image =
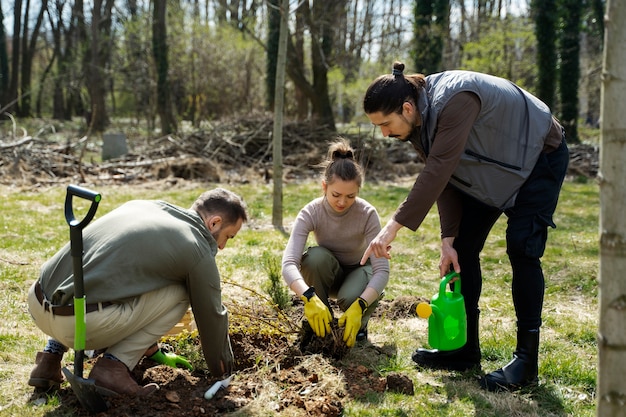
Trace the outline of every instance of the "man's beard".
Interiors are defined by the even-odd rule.
[[[391,136],[398,140],[402,142],[409,142],[413,144],[415,146],[420,146],[421,148],[421,138],[420,140],[421,132],[421,126],[413,126],[411,130],[409,132],[406,137],[402,138],[398,136]]]
[[[414,144],[420,144],[421,146],[421,125],[417,126],[414,126],[405,140],[410,142]]]
[[[404,142],[419,143],[420,141],[421,125],[417,125],[416,120],[410,121],[405,117],[401,114],[400,116],[404,121],[407,125],[411,126],[411,130],[409,132],[406,137],[402,138],[398,136],[391,136],[398,140]]]
[[[419,126],[415,126],[411,131],[407,137],[405,141],[410,142],[418,153],[423,163],[426,161],[426,154],[423,147],[421,140],[421,125]]]

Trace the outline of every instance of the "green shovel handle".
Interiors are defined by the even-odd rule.
[[[73,259],[74,285],[74,302],[75,330],[74,351],[83,351],[85,347],[86,337],[86,325],[85,316],[86,300],[84,290],[82,257],[83,253],[83,246],[82,231],[93,218],[101,200],[101,195],[94,191],[74,185],[69,185],[67,188],[64,211],[66,220],[70,228],[70,239],[71,255]],[[79,197],[91,201],[90,207],[84,218],[80,221],[75,218],[73,204],[73,197]]]

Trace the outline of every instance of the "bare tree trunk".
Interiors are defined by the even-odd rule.
[[[622,0],[608,0],[606,8],[605,39],[601,109],[600,184],[600,281],[600,320],[598,342],[599,355],[598,374],[597,415],[601,417],[616,416],[624,416],[624,400],[626,396],[626,386],[623,379],[626,374],[626,281],[623,276],[626,269],[626,216],[622,213],[626,203],[626,172],[624,157],[626,153],[626,119],[623,115],[623,104],[626,99],[626,37],[626,3]]]
[[[304,39],[305,25],[301,12],[296,12],[295,35],[295,53],[298,61],[291,63],[291,65],[296,65],[304,66]],[[300,86],[296,83],[295,87],[296,113],[297,120],[304,121],[308,117],[309,107],[307,96]]]
[[[91,34],[91,39],[89,51],[85,57],[85,73],[87,81],[87,88],[89,92],[91,101],[90,127],[95,131],[103,131],[107,126],[109,121],[105,103],[106,87],[107,83],[105,73],[105,68],[108,63],[108,59],[110,55],[110,44],[109,40],[112,21],[111,15],[113,4],[113,0],[105,0],[103,5],[103,0],[95,0],[92,13]]]
[[[49,74],[50,74],[55,63],[57,59],[56,51],[55,53],[54,50],[48,62],[39,79],[39,85],[44,86]],[[41,111],[42,107],[42,103],[44,92],[44,88],[39,88],[36,99],[35,104],[35,113],[36,117],[41,118],[43,113]],[[56,100],[57,87],[58,83],[55,83],[53,95],[53,101]]]
[[[49,13],[48,18],[52,34],[52,41],[53,57],[50,62],[50,67],[45,70],[44,77],[52,67],[56,59],[57,75],[57,80],[54,84],[52,98],[52,118],[59,120],[63,120],[66,114],[64,93],[65,79],[60,75],[64,73],[64,56],[62,50],[62,20],[54,21]],[[58,16],[62,16],[63,8],[64,3],[57,3],[57,10],[55,10]],[[41,106],[38,99],[38,113]]]
[[[267,4],[268,14],[267,20],[268,24],[268,32],[266,45],[266,102],[268,110],[275,107],[276,79],[276,74],[277,58],[280,39],[280,26],[282,19],[280,15],[280,0],[268,0]]]
[[[174,133],[177,130],[176,121],[173,115],[171,96],[168,77],[168,67],[169,69],[166,29],[166,0],[155,0],[153,14],[153,29],[152,33],[153,45],[153,51],[157,72],[157,111],[160,117],[162,134]]]
[[[287,58],[287,41],[289,34],[288,26],[289,6],[289,0],[282,0],[281,9],[280,31],[276,67],[276,75],[274,109],[273,142],[273,200],[272,223],[275,228],[282,231],[283,229],[283,197],[282,178],[283,174],[282,165],[283,117],[284,103],[285,70]]]
[[[124,49],[128,55],[127,71],[123,73],[124,82],[129,86],[134,94],[134,100],[133,105],[135,116],[138,121],[145,118],[148,126],[153,127],[152,121],[156,110],[154,102],[155,96],[152,84],[152,76],[150,72],[146,70],[146,62],[150,61],[150,53],[141,36],[138,29],[142,18],[139,12],[139,7],[138,0],[127,0],[127,7],[131,29],[127,31],[125,37],[126,41]]]
[[[223,24],[228,22],[229,19],[228,12],[229,9],[227,0],[217,0],[216,2],[215,11],[215,15],[219,24]]]
[[[84,56],[89,48],[87,33],[87,27],[84,15],[84,0],[75,0],[72,8],[71,21],[66,36],[62,63],[58,66],[58,74],[63,76],[65,92],[65,120],[71,120],[73,115],[88,116],[88,112],[81,93],[81,88],[84,82],[84,65],[79,67],[78,63]]]
[[[313,82],[312,89],[317,93],[310,97],[312,105],[312,111],[316,121],[330,129],[335,130],[335,125],[334,116],[329,94],[328,76],[328,72],[332,65],[331,58],[335,41],[334,27],[340,14],[338,11],[345,7],[345,0],[330,2],[326,2],[318,0],[313,3],[308,22],[311,29],[311,56],[312,76]]]
[[[9,75],[7,43],[6,42],[6,31],[5,33],[4,25],[0,25],[0,105],[6,105],[8,94],[8,81]],[[0,22],[4,20],[4,14],[2,9],[2,5],[0,3]]]
[[[556,68],[557,68],[556,43],[556,22],[557,8],[555,0],[532,0],[531,6],[535,24],[535,34],[537,41],[537,56],[536,61],[538,65],[538,89],[537,93],[539,98],[550,107],[553,108],[555,103],[555,89],[557,77]]]
[[[578,122],[579,110],[578,106],[580,75],[580,63],[581,23],[583,11],[582,4],[579,0],[561,0],[561,11],[562,28],[560,32],[559,52],[560,58],[560,69],[558,78],[561,109],[560,116],[560,120],[567,133],[569,143],[580,143],[580,139],[578,136]]]
[[[28,117],[32,116],[31,107],[31,85],[33,61],[37,47],[37,40],[39,36],[42,23],[47,6],[46,2],[41,2],[41,7],[35,24],[29,39],[28,26],[28,10],[30,7],[30,0],[27,0],[25,10],[25,20],[23,28],[22,43],[21,78],[21,88],[20,107],[19,115],[22,117]]]
[[[449,26],[450,5],[448,0],[438,0],[431,2],[427,2],[417,1],[415,9],[415,31],[414,35],[416,40],[413,51],[414,63],[417,72],[428,74],[434,73],[442,70],[442,61],[445,50],[445,46],[450,35],[448,30]]]
[[[287,49],[287,55],[289,64],[286,69],[287,73],[296,86],[311,102],[311,113],[315,121],[331,130],[335,130],[334,117],[329,95],[328,76],[328,70],[332,67],[331,58],[334,45],[334,36],[333,32],[338,14],[337,10],[343,8],[345,0],[338,2],[325,2],[321,0],[317,0],[310,9],[308,2],[299,3],[299,9],[302,13],[303,18],[311,33],[311,62],[312,82],[308,81],[303,64],[299,57],[293,41],[289,42]]]
[[[17,103],[18,99],[18,88],[20,56],[20,45],[21,23],[22,0],[16,0],[14,4],[13,23],[12,57],[11,62],[11,70],[7,100],[7,104],[12,103],[7,109],[10,112],[18,109]]]

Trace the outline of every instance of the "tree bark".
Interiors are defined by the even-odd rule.
[[[579,112],[578,111],[578,95],[580,75],[580,30],[582,15],[582,3],[578,0],[562,0],[561,11],[562,15],[563,29],[561,32],[560,49],[561,62],[559,76],[561,111],[561,115],[560,119],[567,134],[568,142],[573,143],[579,143],[577,129]]]
[[[166,0],[154,0],[153,21],[152,40],[153,38],[153,53],[157,70],[157,111],[160,117],[162,134],[174,133],[177,129],[177,125],[173,113],[173,109],[169,84],[168,73],[169,67],[166,28]]]
[[[556,40],[556,30],[555,30],[557,15],[556,0],[531,0],[531,12],[534,18],[537,47],[538,83],[537,96],[547,105],[553,109],[555,102],[554,98],[556,82],[556,65],[557,61],[555,44]]]
[[[84,16],[84,4],[83,0],[76,0],[72,6],[71,19],[65,35],[65,48],[59,59],[57,67],[57,75],[60,81],[63,85],[64,93],[64,105],[65,109],[64,116],[65,120],[71,120],[74,114],[88,118],[89,111],[86,109],[81,92],[84,68],[78,65],[80,60],[85,60],[85,56],[90,48],[87,35],[87,27]],[[63,25],[60,21],[58,25]]]
[[[19,99],[18,94],[19,76],[20,54],[21,24],[22,0],[16,0],[14,4],[13,23],[13,30],[11,68],[9,80],[9,87],[7,100],[7,104],[2,106],[6,107],[5,111],[14,112],[19,109],[17,103]]]
[[[105,68],[109,60],[110,52],[110,40],[112,19],[111,16],[114,0],[95,0],[93,5],[92,14],[90,47],[85,57],[85,64],[84,69],[87,82],[87,87],[91,101],[91,111],[89,117],[89,124],[91,129],[98,132],[104,131],[109,122],[108,113],[106,107],[106,92],[107,78],[105,74]]]
[[[51,60],[51,66],[56,59],[57,75],[57,82],[54,82],[52,98],[52,117],[57,120],[63,120],[66,114],[64,92],[65,81],[61,74],[64,74],[64,58],[62,44],[62,22],[60,19],[56,23],[49,14],[48,17],[52,35],[52,41],[53,57]],[[62,16],[63,8],[63,3],[57,3],[57,12],[59,16]]]
[[[277,55],[278,55],[281,20],[280,9],[280,0],[268,0],[267,4],[268,12],[268,34],[267,41],[266,64],[266,88],[267,100],[266,104],[268,109],[271,109],[275,107],[275,102],[277,66]]]
[[[8,95],[8,80],[9,76],[8,55],[6,40],[6,33],[4,27],[4,25],[0,25],[0,102],[3,107],[6,104]],[[0,22],[4,21],[4,15],[1,3],[0,4]]]
[[[622,0],[608,0],[606,8],[605,33],[605,46],[603,62],[603,74],[601,108],[600,185],[600,269],[599,277],[600,285],[600,320],[598,338],[598,374],[597,413],[598,417],[624,416],[624,400],[626,396],[626,386],[623,379],[626,374],[626,281],[623,276],[626,269],[626,216],[622,213],[626,203],[626,171],[624,160],[626,153],[626,119],[623,114],[623,104],[626,100],[626,26],[626,3]]]
[[[21,75],[20,79],[21,91],[19,111],[19,116],[24,117],[32,117],[31,104],[31,85],[33,61],[37,47],[37,40],[39,36],[42,23],[47,6],[46,2],[41,2],[41,8],[38,14],[35,25],[29,38],[28,27],[28,10],[30,7],[30,1],[27,0],[26,4],[25,21],[23,26],[22,45]]]
[[[304,64],[304,48],[305,42],[304,40],[305,24],[301,11],[296,12],[295,32],[294,36],[295,40],[295,61],[290,60],[288,65],[297,65],[298,68],[303,68]],[[309,104],[308,97],[299,84],[295,83],[296,118],[300,121],[306,120],[309,113]]]
[[[288,22],[289,10],[289,0],[282,0],[280,10],[280,29],[276,64],[274,120],[273,133],[273,198],[272,221],[273,226],[278,230],[283,230],[283,197],[282,178],[283,174],[282,165],[283,118],[284,106],[284,98],[285,70],[287,58],[287,41],[289,34]]]
[[[48,63],[42,73],[39,80],[39,85],[44,86],[46,81],[48,78],[57,59],[55,51],[53,51]],[[42,102],[44,94],[44,88],[39,88],[35,102],[35,114],[37,118],[42,118]],[[56,94],[57,88],[56,82],[54,88],[53,96]],[[53,97],[53,100],[57,97]]]
[[[442,70],[442,62],[444,47],[449,36],[448,30],[449,24],[450,5],[448,0],[427,1],[417,0],[415,6],[415,20],[414,29],[416,42],[413,54],[417,72],[428,74],[438,72]]]
[[[328,80],[328,71],[331,66],[331,60],[335,39],[335,25],[340,12],[345,6],[345,0],[330,2],[318,0],[313,3],[309,16],[308,25],[311,31],[311,44],[312,90],[317,93],[311,96],[312,112],[317,122],[335,131],[334,115],[330,99]]]

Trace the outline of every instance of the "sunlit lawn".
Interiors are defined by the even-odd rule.
[[[545,416],[593,416],[595,409],[598,245],[598,186],[593,183],[566,182],[555,219],[559,228],[550,231],[549,243],[543,261],[546,278],[546,293],[540,357],[541,386],[532,392],[491,394],[481,391],[473,377],[452,373],[419,371],[411,365],[410,354],[416,347],[426,345],[426,323],[417,317],[394,322],[384,318],[370,322],[370,340],[375,344],[394,343],[398,354],[386,369],[407,373],[415,383],[415,396],[386,393],[368,402],[345,400],[346,416],[503,416],[510,415]],[[26,291],[37,275],[39,266],[68,240],[69,232],[63,216],[64,186],[36,189],[2,186],[0,190],[0,282],[0,415],[23,416],[63,415],[61,406],[52,402],[41,407],[28,402],[31,390],[26,383],[36,352],[44,346],[45,338],[31,322],[25,303]],[[261,257],[267,253],[280,258],[288,237],[272,227],[272,186],[266,183],[226,186],[242,195],[249,206],[250,222],[217,258],[224,279],[240,282],[259,290],[265,278]],[[515,341],[515,322],[510,293],[511,272],[505,254],[504,232],[505,218],[501,218],[490,235],[483,254],[484,287],[481,302],[481,338],[484,370],[489,371],[508,363]],[[416,234],[404,228],[393,244],[390,281],[386,291],[387,300],[408,294],[429,297],[436,291],[438,279],[439,229],[436,213],[433,209]],[[188,208],[199,193],[215,184],[181,183],[171,188],[160,184],[133,186],[90,186],[103,194],[97,217],[130,199],[163,199]],[[384,223],[403,199],[412,183],[408,181],[395,183],[366,183],[360,195],[377,207]],[[288,231],[299,208],[322,192],[317,181],[285,185],[283,223]],[[226,302],[234,289],[226,284],[224,290]]]

